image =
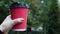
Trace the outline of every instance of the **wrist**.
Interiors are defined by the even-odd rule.
[[[0,25],[0,29],[3,33],[5,29],[3,28],[6,28]]]
[[[5,25],[0,25],[0,30],[5,33],[7,31],[11,29],[13,27],[9,27]]]

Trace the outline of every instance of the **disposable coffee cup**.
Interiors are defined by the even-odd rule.
[[[19,23],[13,26],[13,30],[16,31],[26,31],[27,27],[27,22],[28,10],[28,5],[23,3],[13,3],[10,8],[11,16],[12,20],[16,19],[17,18],[24,18],[24,21],[21,23]]]

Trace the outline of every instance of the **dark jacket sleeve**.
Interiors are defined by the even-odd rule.
[[[0,30],[0,34],[3,34],[2,30],[1,32]]]

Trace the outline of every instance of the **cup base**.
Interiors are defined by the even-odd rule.
[[[26,31],[26,29],[13,29],[13,31]]]

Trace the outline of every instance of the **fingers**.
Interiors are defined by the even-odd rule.
[[[16,18],[18,19],[14,19],[13,22],[16,23],[20,23],[24,21],[24,19],[22,18]]]

